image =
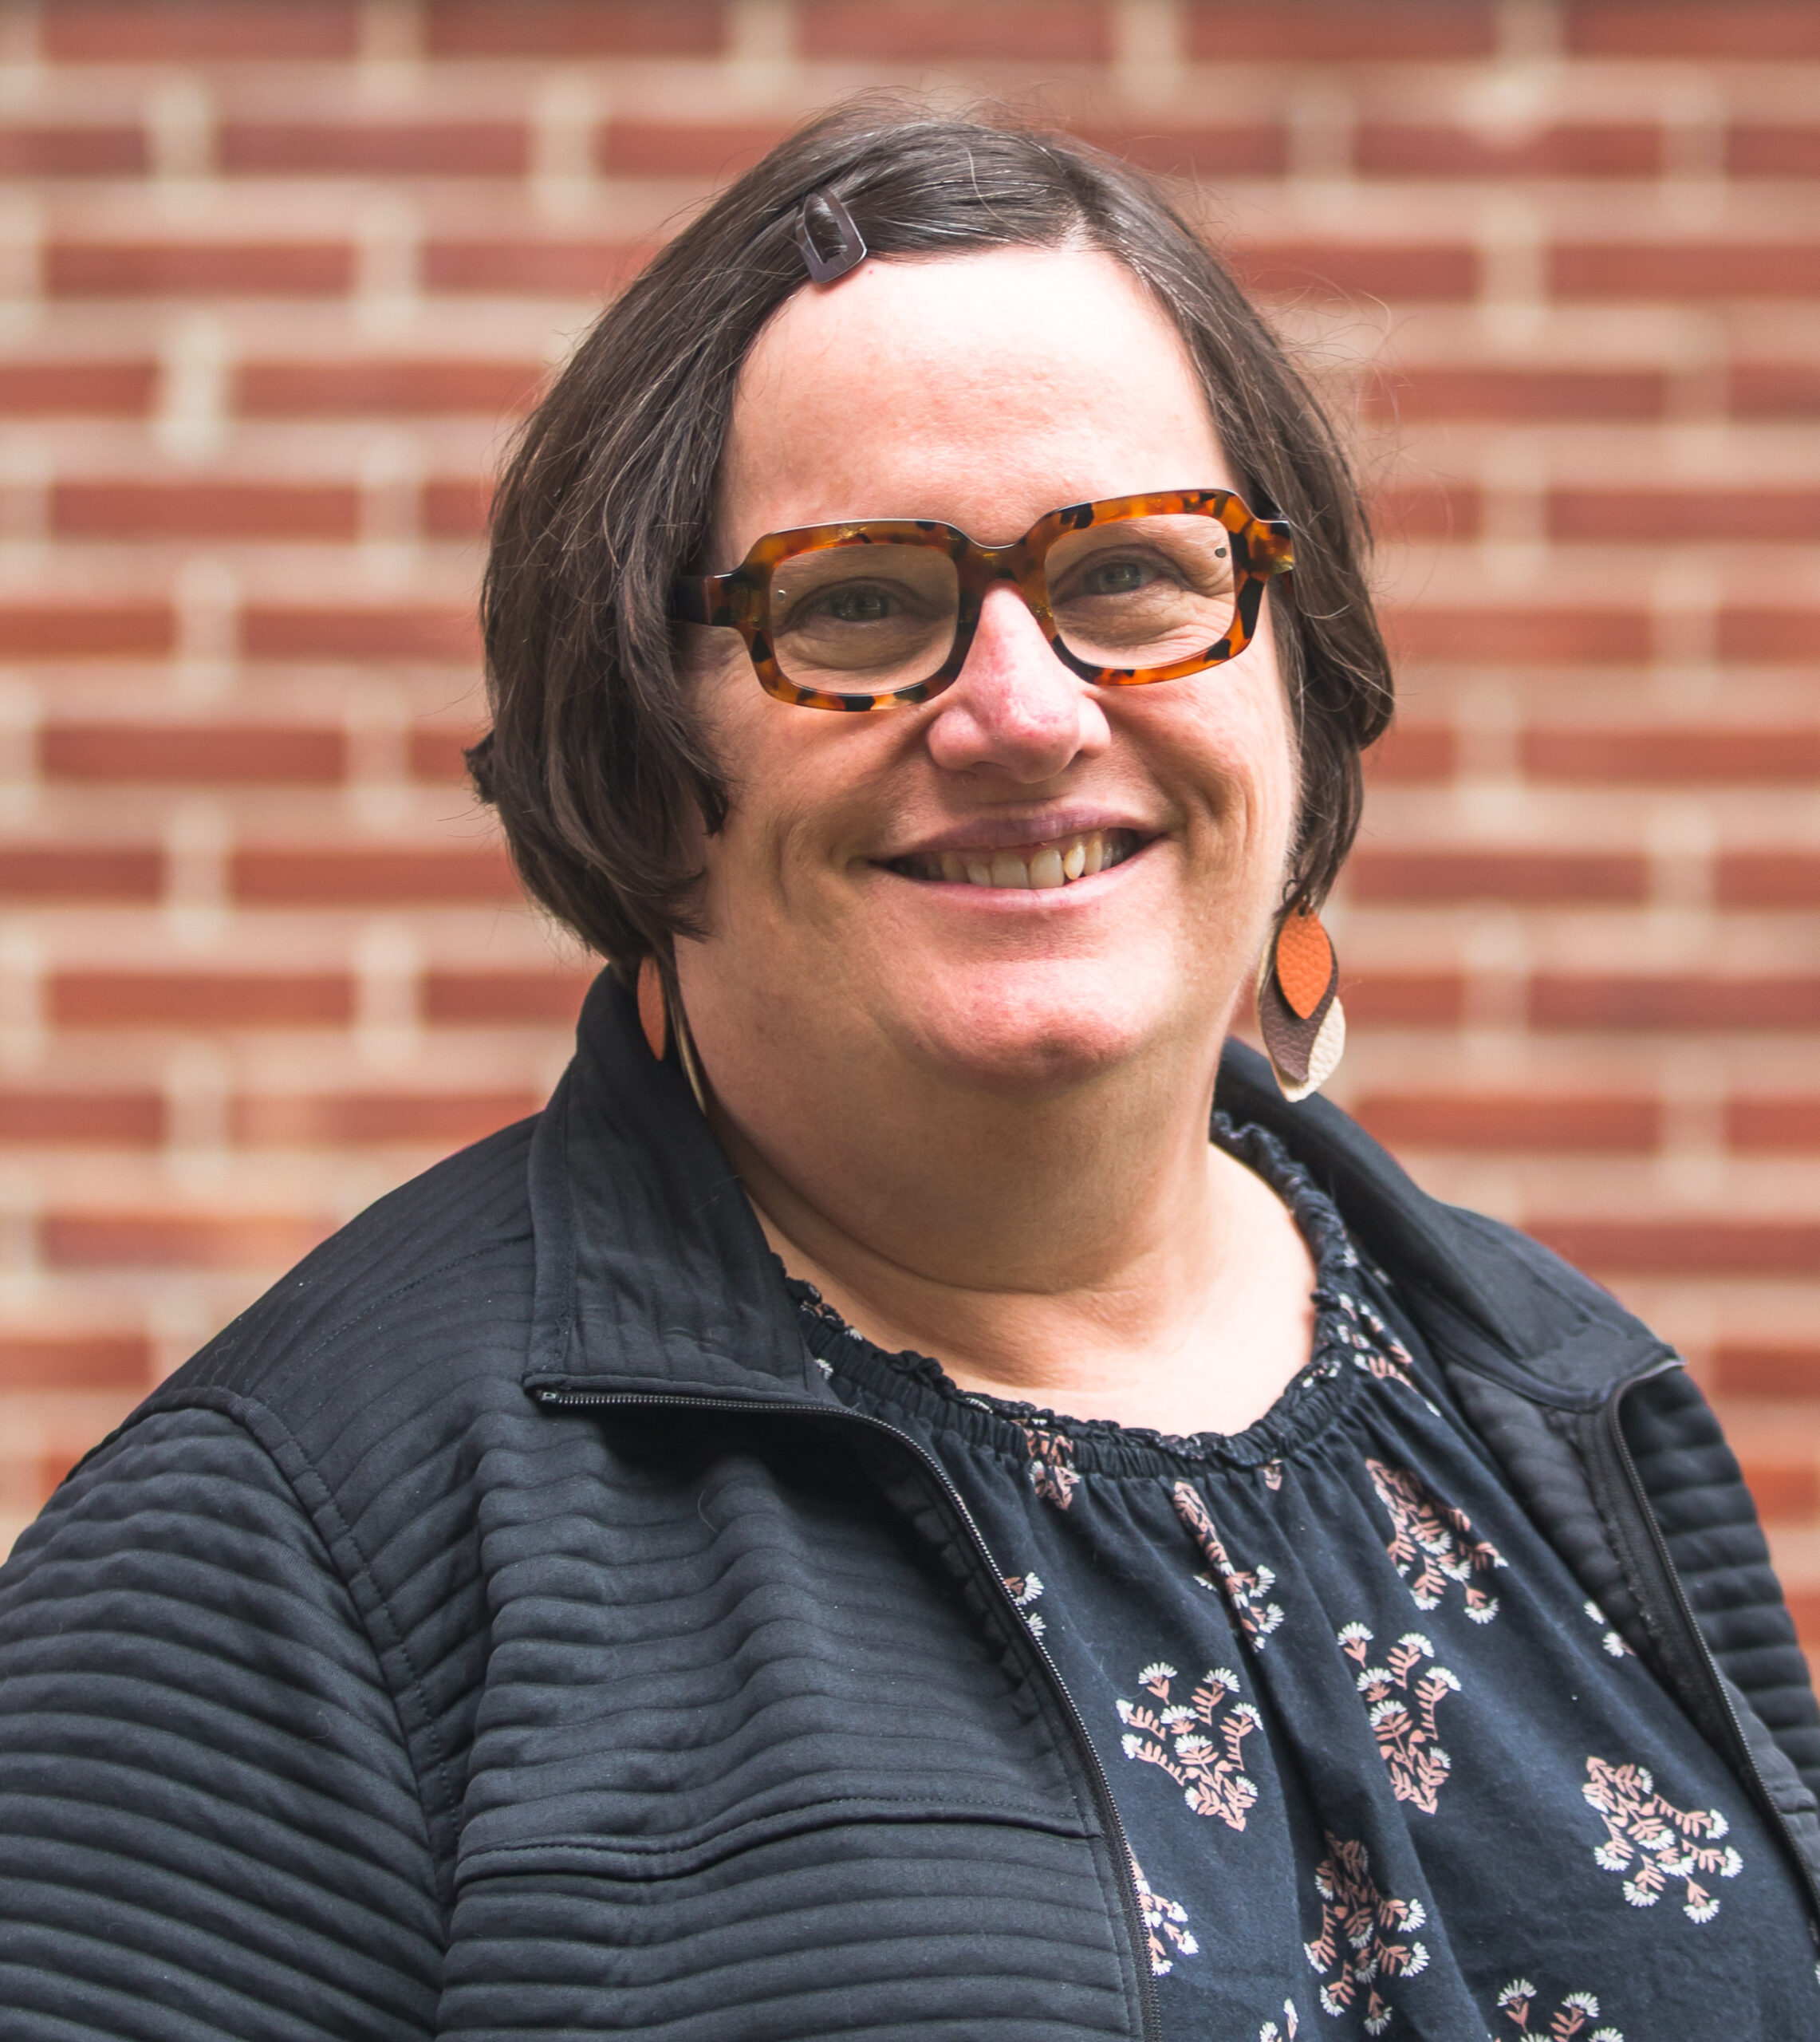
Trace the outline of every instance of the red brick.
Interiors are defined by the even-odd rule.
[[[1742,124],[1731,127],[1727,138],[1726,166],[1731,175],[1744,177],[1813,177],[1820,175],[1820,127],[1812,124]]]
[[[151,902],[158,900],[163,890],[163,865],[161,853],[153,850],[60,846],[0,849],[0,898],[9,897],[18,901],[98,901]]]
[[[134,1212],[51,1212],[41,1222],[41,1251],[45,1262],[54,1270],[119,1267],[276,1270],[290,1267],[320,1243],[332,1229],[329,1223],[297,1217]]]
[[[48,604],[0,604],[0,658],[156,656],[170,654],[175,645],[175,619],[167,605],[152,604],[121,605]]]
[[[154,1027],[195,1029],[345,1026],[353,1012],[353,987],[348,978],[340,973],[279,974],[69,971],[56,975],[51,981],[49,1007],[55,1024],[68,1027]]]
[[[597,138],[597,167],[608,175],[729,178],[750,167],[791,131],[788,123],[653,122],[619,119],[602,128]]]
[[[589,975],[569,972],[431,972],[423,980],[422,1007],[427,1021],[447,1025],[469,1025],[479,1023],[573,1024],[592,977]]]
[[[1451,779],[1456,767],[1457,741],[1452,727],[1442,724],[1408,724],[1398,721],[1365,755],[1365,771],[1373,783],[1393,784],[1433,783]]]
[[[162,1100],[156,1093],[97,1092],[90,1093],[0,1091],[0,1142],[22,1145],[69,1145],[143,1148],[156,1145],[163,1137],[164,1114]]]
[[[1366,122],[1356,132],[1354,164],[1361,174],[1404,177],[1654,177],[1661,168],[1660,130],[1652,123],[1556,124],[1514,140],[1500,140],[1469,128],[1435,124]]]
[[[1542,973],[1530,981],[1530,1022],[1539,1028],[1654,1031],[1660,1030],[1810,1030],[1820,1023],[1820,976],[1700,978],[1667,975],[1566,976]]]
[[[1820,55],[1820,17],[1806,0],[1724,0],[1721,6],[1708,0],[1570,0],[1563,31],[1565,47],[1575,55],[1639,57],[1654,60],[1702,57],[1723,61],[1759,58],[1778,62]]]
[[[1424,368],[1374,378],[1367,387],[1366,396],[1373,411],[1408,420],[1478,418],[1530,421],[1656,419],[1662,416],[1666,403],[1667,379],[1657,371],[1472,369]]]
[[[40,731],[40,771],[47,779],[80,783],[259,784],[337,785],[345,776],[346,739],[341,731],[307,727],[209,724],[51,723]]]
[[[455,360],[342,360],[317,363],[253,362],[242,365],[236,378],[235,409],[248,416],[316,416],[517,412],[527,408],[542,378],[542,369],[531,362]]]
[[[1802,783],[1820,778],[1820,729],[1657,726],[1630,729],[1550,728],[1527,731],[1521,741],[1524,771],[1534,779],[1577,783],[1699,784]]]
[[[46,289],[53,298],[181,297],[318,298],[345,295],[351,287],[354,274],[353,253],[345,243],[265,242],[262,243],[52,243],[45,254]]]
[[[266,483],[136,483],[120,482],[65,483],[57,484],[50,495],[50,522],[55,532],[79,538],[180,538],[351,539],[358,534],[359,493],[349,487]]]
[[[1391,1145],[1475,1151],[1638,1153],[1654,1149],[1660,1138],[1660,1109],[1655,1100],[1641,1097],[1541,1095],[1524,1094],[1370,1094],[1353,1103],[1353,1114],[1373,1135]]]
[[[427,290],[445,294],[513,294],[528,292],[596,298],[610,295],[633,275],[649,251],[628,244],[593,239],[539,239],[515,238],[502,240],[437,240],[425,244],[421,266]]]
[[[1349,890],[1359,901],[1447,903],[1483,901],[1554,905],[1641,901],[1647,895],[1648,867],[1641,857],[1621,854],[1471,851],[1451,848],[1430,853],[1367,850],[1354,853],[1347,867]]]
[[[468,610],[426,606],[366,607],[357,609],[254,605],[242,613],[242,645],[247,656],[256,659],[408,660],[439,664],[470,664],[479,649],[476,625]]]
[[[1650,298],[1673,302],[1720,298],[1806,298],[1820,294],[1820,242],[1698,243],[1673,240],[1641,244],[1570,244],[1555,247],[1550,258],[1550,287],[1554,296],[1568,300]]]
[[[404,1144],[451,1149],[466,1145],[540,1110],[542,1098],[527,1092],[345,1094],[323,1095],[251,1095],[235,1101],[233,1111],[234,1139],[248,1147],[304,1147]]]
[[[1247,0],[1190,0],[1187,21],[1188,49],[1195,59],[1211,62],[1279,58],[1325,65],[1349,59],[1433,61],[1488,55],[1495,46],[1495,10],[1485,0],[1382,0],[1363,8],[1354,0],[1299,0],[1273,8],[1253,7]]]
[[[1715,1357],[1716,1387],[1727,1395],[1807,1398],[1820,1395],[1820,1348],[1722,1343]]]
[[[1505,664],[1637,664],[1650,656],[1652,637],[1649,617],[1629,610],[1549,609],[1538,605],[1495,609],[1431,607],[1396,611],[1385,618],[1387,634],[1402,657],[1426,660]]]
[[[0,128],[0,175],[16,178],[136,176],[144,172],[148,162],[143,131],[135,126],[17,126]]]
[[[1820,905],[1820,855],[1787,850],[1768,853],[1729,853],[1716,860],[1714,890],[1722,906],[1747,908],[1810,908]]]
[[[140,416],[149,410],[156,387],[158,371],[151,361],[16,363],[0,365],[0,414],[13,416]]]
[[[522,121],[446,121],[435,122],[228,122],[220,130],[217,151],[221,170],[230,175],[270,175],[471,177],[522,176],[530,164],[529,132]]]
[[[430,0],[424,34],[429,53],[443,57],[542,57],[599,55],[710,56],[722,49],[724,33],[722,6],[715,0]]]
[[[463,752],[482,735],[477,729],[457,731],[420,727],[412,730],[409,743],[410,773],[415,779],[452,784],[465,784],[468,776]]]
[[[1731,369],[1728,404],[1735,416],[1755,418],[1820,417],[1820,367],[1798,365],[1741,365]]]
[[[1546,500],[1550,535],[1564,540],[1683,543],[1706,537],[1725,544],[1753,542],[1811,542],[1820,538],[1820,490],[1764,490],[1692,492],[1675,488],[1649,489],[1576,489],[1553,491]]]
[[[1235,246],[1221,251],[1240,279],[1253,291],[1267,297],[1363,296],[1397,302],[1461,302],[1475,296],[1479,286],[1479,257],[1471,247],[1446,244],[1282,244]]]
[[[1530,1221],[1527,1231],[1576,1266],[1593,1272],[1720,1276],[1755,1275],[1811,1275],[1820,1266],[1820,1224],[1795,1222],[1758,1221],[1539,1219]]]
[[[449,848],[423,850],[379,850],[316,851],[262,850],[238,851],[231,861],[231,889],[235,898],[248,905],[351,905],[518,901],[522,893],[504,850]]]
[[[1720,613],[1718,643],[1720,658],[1739,662],[1791,663],[1803,664],[1820,660],[1820,608],[1729,609]]]
[[[1469,484],[1455,483],[1444,487],[1379,489],[1369,493],[1367,503],[1372,530],[1381,541],[1394,543],[1440,539],[1464,540],[1476,537],[1481,530],[1483,510],[1481,492]]]
[[[37,1337],[10,1337],[0,1340],[0,1391],[41,1390],[69,1391],[119,1390],[142,1391],[150,1386],[152,1355],[149,1342],[140,1335],[96,1334]]]
[[[1811,1464],[1790,1464],[1751,1457],[1744,1461],[1742,1471],[1761,1518],[1768,1522],[1795,1522],[1810,1518],[1820,1505],[1820,1469]]]
[[[355,54],[358,43],[355,0],[46,0],[41,31],[47,55],[60,61],[120,64],[197,60],[345,59]]]
[[[1377,972],[1346,977],[1342,983],[1343,1001],[1349,1021],[1355,1024],[1426,1027],[1457,1026],[1463,1012],[1464,984],[1460,974],[1448,972]]]
[[[1240,108],[1231,122],[1163,125],[1076,124],[1073,130],[1082,140],[1157,175],[1187,177],[1237,176],[1271,177],[1283,175],[1288,166],[1288,138],[1280,123],[1246,120]]]
[[[1816,1650],[1820,1648],[1820,1591],[1809,1591],[1794,1590],[1787,1592],[1787,1602],[1794,1620],[1799,1641],[1809,1651],[1810,1670]]]
[[[485,535],[492,491],[487,483],[478,479],[444,479],[427,482],[422,492],[420,518],[425,535],[435,538],[477,539]]]
[[[1741,1151],[1757,1153],[1820,1153],[1820,1097],[1774,1098],[1751,1097],[1732,1100],[1727,1112],[1727,1141],[1731,1146]]]
[[[968,0],[799,0],[798,40],[799,49],[814,57],[883,60],[979,59],[1034,62],[1103,63],[1111,53],[1105,8],[1095,0],[996,0],[984,7]]]

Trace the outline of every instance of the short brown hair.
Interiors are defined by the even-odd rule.
[[[1363,572],[1367,532],[1349,466],[1319,404],[1225,268],[1152,182],[1129,166],[1066,138],[994,120],[940,117],[869,98],[833,108],[799,129],[715,199],[602,313],[527,424],[496,495],[482,606],[492,729],[468,755],[478,788],[496,808],[530,892],[624,973],[690,929],[695,882],[682,821],[692,802],[711,831],[725,818],[729,795],[682,688],[667,601],[672,579],[705,547],[740,369],[765,321],[806,279],[792,231],[806,195],[829,188],[845,203],[876,257],[930,256],[1004,247],[1089,246],[1113,256],[1144,285],[1180,333],[1204,388],[1238,489],[1255,512],[1286,518],[1295,536],[1293,595],[1274,582],[1279,653],[1300,735],[1301,804],[1290,897],[1313,904],[1326,895],[1351,843],[1362,802],[1360,755],[1389,722],[1393,684]]]

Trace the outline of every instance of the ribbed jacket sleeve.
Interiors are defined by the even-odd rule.
[[[434,2032],[443,1932],[422,1809],[392,1701],[347,1590],[298,1499],[262,1448],[228,1416],[185,1409],[148,1415],[65,1483],[0,1573],[0,2031],[12,2042],[413,2042]]]

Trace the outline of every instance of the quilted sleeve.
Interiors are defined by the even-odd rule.
[[[0,2028],[11,2042],[413,2042],[433,2032],[443,1932],[422,1809],[392,1699],[346,1589],[293,1493],[262,1448],[228,1417],[179,1409],[148,1416],[124,1432],[63,1485],[0,1574]]]

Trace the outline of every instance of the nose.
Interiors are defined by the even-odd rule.
[[[1103,751],[1110,735],[1102,708],[1089,688],[1056,657],[1033,613],[1015,589],[1002,584],[988,591],[962,672],[937,700],[927,739],[934,762],[946,771],[999,773],[1022,785],[1057,779],[1074,761]]]

